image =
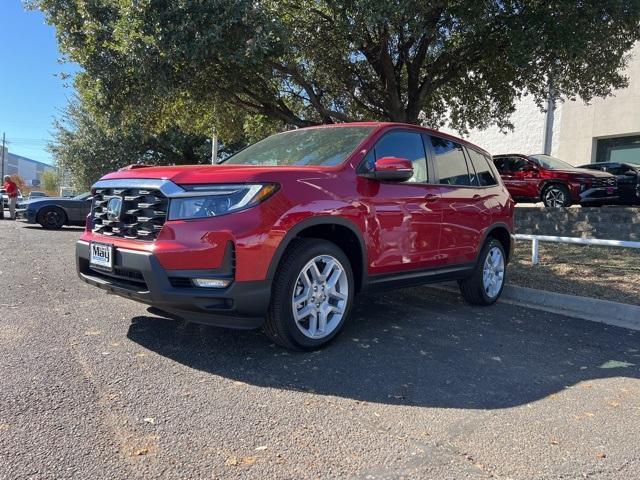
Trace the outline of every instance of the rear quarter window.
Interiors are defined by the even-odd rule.
[[[471,181],[462,146],[455,142],[435,136],[430,136],[434,154],[434,161],[438,175],[440,184],[462,186],[471,186]]]
[[[468,153],[476,173],[476,177],[479,183],[479,186],[492,186],[498,184],[497,180],[489,164],[490,160],[484,155],[472,149],[468,148],[467,151]]]

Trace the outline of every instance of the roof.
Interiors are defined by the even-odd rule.
[[[303,128],[324,128],[347,127],[351,126],[372,127],[378,130],[395,127],[413,129],[422,131],[440,136],[480,151],[491,157],[491,154],[481,147],[464,139],[444,132],[419,125],[396,122],[369,121],[367,122],[349,122],[330,124],[315,125]]]

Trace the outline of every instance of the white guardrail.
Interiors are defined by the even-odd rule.
[[[531,261],[533,265],[539,264],[539,242],[550,242],[576,244],[589,245],[609,246],[613,247],[636,248],[640,248],[640,242],[636,241],[628,241],[612,240],[585,238],[540,235],[516,234],[515,237],[518,240],[530,240],[532,243],[532,248]]]

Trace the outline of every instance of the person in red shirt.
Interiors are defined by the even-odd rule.
[[[16,184],[8,174],[4,178],[4,183],[3,188],[5,189],[8,199],[10,214],[10,219],[15,221],[15,212],[18,194],[18,188]]]

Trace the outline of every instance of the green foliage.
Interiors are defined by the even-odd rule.
[[[55,26],[62,51],[83,68],[75,83],[91,111],[107,113],[111,124],[132,124],[162,132],[173,126],[204,135],[214,125],[227,141],[239,140],[256,129],[262,134],[284,127],[367,119],[391,120],[439,126],[446,121],[459,130],[496,124],[507,128],[515,100],[526,90],[542,105],[548,94],[551,75],[557,96],[589,100],[626,85],[626,79],[619,71],[626,64],[625,54],[640,37],[640,0],[433,0],[197,0],[32,0],[32,5],[44,12],[49,23]]]
[[[59,195],[60,181],[59,175],[57,170],[46,170],[41,175],[41,189],[50,195]]]
[[[68,106],[64,117],[55,124],[55,140],[49,147],[59,167],[71,176],[76,189],[85,190],[98,179],[105,174],[131,164],[193,164],[210,162],[211,154],[211,140],[203,135],[185,133],[175,126],[170,126],[158,133],[150,134],[141,128],[126,124],[111,129],[105,121],[86,109],[82,103],[75,101]],[[220,150],[223,155],[229,148],[238,149],[234,144]]]

